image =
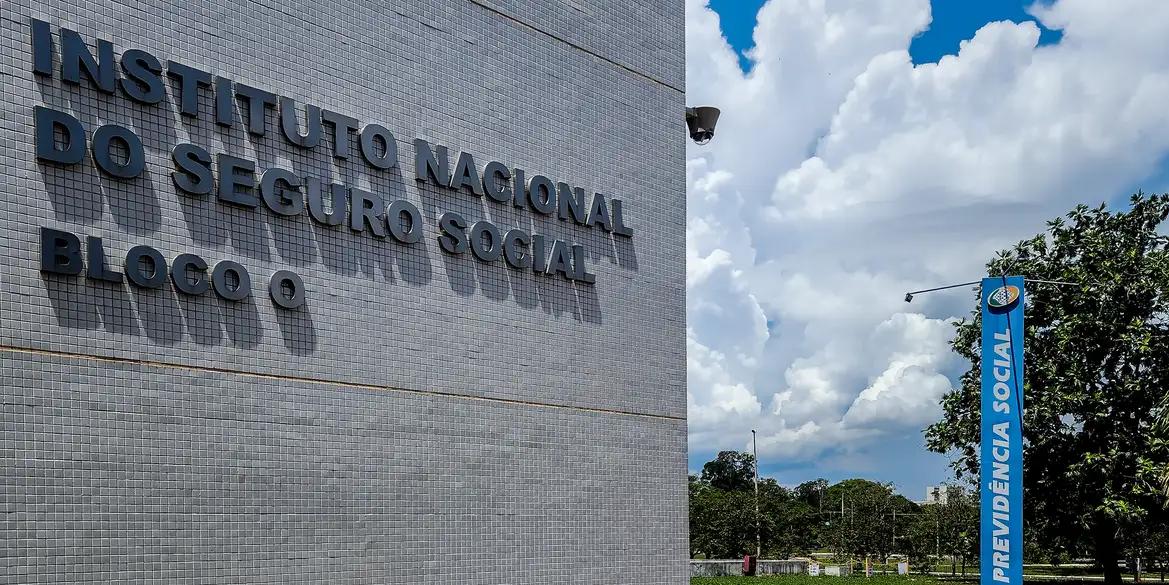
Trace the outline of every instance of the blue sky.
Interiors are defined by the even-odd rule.
[[[816,478],[866,477],[894,483],[909,498],[922,498],[925,486],[951,479],[946,457],[925,451],[921,430],[940,416],[938,401],[967,367],[950,352],[951,320],[966,315],[973,303],[970,291],[924,296],[907,306],[904,291],[978,279],[992,253],[1043,230],[1046,221],[1081,203],[1123,203],[1134,190],[1164,192],[1169,185],[1169,130],[1169,59],[1162,48],[1169,31],[1169,1],[1044,0],[1042,5],[1002,0],[780,0],[760,13],[763,0],[687,0],[687,99],[690,105],[716,105],[724,109],[714,141],[702,147],[688,145],[687,198],[688,391],[691,470],[697,470],[721,449],[750,449],[750,429],[758,429],[761,472],[789,485]],[[757,64],[746,57],[756,40],[761,46]],[[758,18],[764,18],[760,39],[753,38]]]
[[[1040,46],[1059,42],[1062,33],[1043,27],[1027,10],[1034,2],[1013,0],[930,0],[933,20],[928,30],[915,38],[910,46],[910,53],[914,63],[936,62],[944,56],[957,54],[960,42],[971,38],[977,30],[987,23],[1002,20],[1017,22],[1031,21],[1036,23],[1041,29]],[[737,52],[740,67],[747,72],[751,65],[746,53],[754,45],[753,36],[758,11],[765,4],[765,0],[710,0],[709,6],[719,14],[722,31],[733,49]]]

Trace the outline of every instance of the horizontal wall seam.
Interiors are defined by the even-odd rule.
[[[62,351],[26,348],[0,344],[0,352],[7,353],[61,357],[101,362],[181,370],[186,371],[225,374],[268,380],[343,387],[382,391],[407,393],[428,396],[490,402],[511,405],[633,417],[684,422],[687,418],[676,416],[633,412],[615,409],[595,408],[554,404],[514,399],[485,397],[433,390],[420,390],[381,385],[312,378],[300,376],[281,375],[206,366],[195,366],[161,361],[137,359]]]
[[[677,87],[652,75],[639,71],[596,52],[576,43],[543,30],[516,17],[506,13],[488,4],[483,0],[468,0],[473,4],[540,34],[561,42],[571,47],[625,70],[628,72],[675,91],[684,94],[685,90]]]

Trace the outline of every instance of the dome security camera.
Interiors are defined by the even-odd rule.
[[[688,107],[686,110],[686,120],[689,130],[690,137],[698,144],[702,145],[707,143],[713,138],[716,124],[720,115],[720,111],[718,108],[709,106],[701,106],[699,107]]]

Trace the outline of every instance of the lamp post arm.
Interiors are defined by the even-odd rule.
[[[913,295],[930,292],[949,289],[976,285],[981,283],[981,281],[974,281],[972,282],[962,283],[915,291],[911,291],[907,294]]]
[[[920,290],[907,292],[904,299],[907,303],[912,301],[914,295],[925,293],[976,285],[981,284],[981,281],[974,281],[964,283],[949,285]],[[1046,284],[1065,286],[1081,286],[1086,283],[1081,283],[1062,281],[1056,281],[1036,279],[1029,279],[1025,278],[1024,281],[1029,283]]]

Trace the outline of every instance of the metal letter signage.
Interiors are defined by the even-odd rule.
[[[1022,585],[1023,537],[1022,429],[1023,349],[1023,276],[982,279],[981,419],[981,441],[980,478],[981,512],[980,517],[981,585]]]
[[[213,197],[219,202],[247,210],[264,208],[277,215],[335,227],[347,224],[353,233],[410,245],[424,241],[428,232],[436,234],[440,249],[455,256],[468,252],[479,261],[564,279],[578,285],[594,285],[597,277],[586,267],[586,247],[551,235],[501,227],[487,220],[470,221],[451,211],[440,214],[436,232],[424,226],[425,215],[407,199],[386,199],[394,193],[339,184],[224,152],[213,152],[191,142],[168,147],[175,167],[168,174],[181,197]],[[387,127],[283,96],[131,48],[118,54],[110,40],[95,40],[96,55],[78,32],[58,27],[55,43],[51,24],[30,18],[31,70],[45,82],[57,78],[69,86],[87,86],[105,94],[122,95],[143,105],[161,104],[168,86],[184,117],[211,119],[218,125],[261,137],[268,134],[269,113],[278,113],[280,133],[295,151],[322,148],[324,132],[331,129],[333,159],[350,159],[350,140],[355,134],[368,172],[384,172],[399,166],[398,140]],[[535,173],[528,181],[523,170],[493,160],[480,169],[470,151],[455,151],[419,138],[414,140],[417,185],[490,199],[495,205],[523,208],[612,235],[631,238],[634,230],[625,225],[622,199],[579,188]],[[42,231],[41,271],[119,284],[125,279],[138,288],[161,288],[169,277],[178,293],[197,296],[210,289],[226,300],[239,301],[251,296],[251,276],[243,266],[226,259],[212,267],[196,255],[179,254],[168,268],[166,251],[141,244],[129,251],[122,272],[110,270],[100,236],[87,236],[85,250],[78,235],[46,227]],[[89,158],[109,179],[131,183],[158,169],[148,169],[143,142],[133,129],[110,122],[94,128],[68,113],[34,104],[32,117],[34,152],[38,162],[71,169]],[[270,281],[269,293],[278,308],[293,309],[304,305],[305,288],[298,275],[278,270]],[[210,111],[200,111],[200,88],[214,93]],[[610,249],[615,243],[601,243],[600,249]]]

